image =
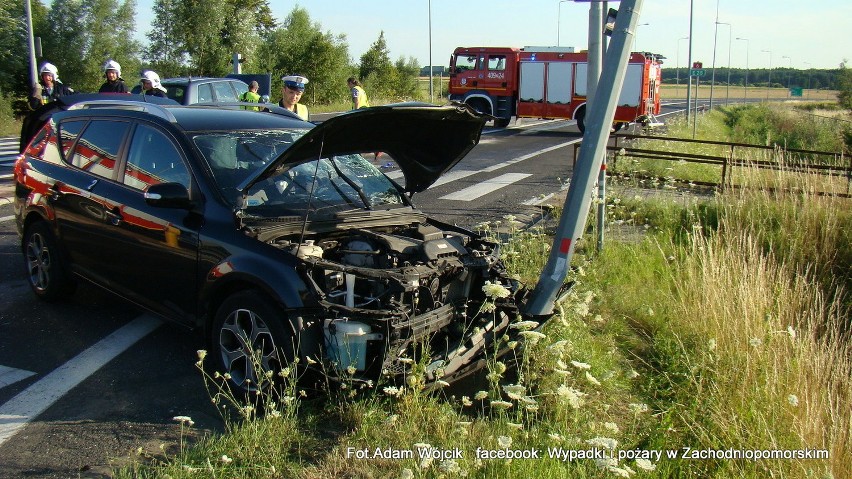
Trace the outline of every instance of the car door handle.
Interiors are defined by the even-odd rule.
[[[120,225],[123,220],[123,216],[118,208],[116,207],[110,209],[106,209],[104,213],[107,220],[111,225],[116,226]]]

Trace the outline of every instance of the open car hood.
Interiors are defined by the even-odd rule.
[[[412,193],[421,192],[430,186],[447,171],[457,164],[479,141],[482,129],[486,119],[466,106],[437,106],[419,103],[403,103],[362,109],[342,114],[325,121],[308,132],[277,158],[248,177],[238,188],[245,194],[256,183],[276,174],[281,170],[305,162],[338,155],[381,152],[389,154],[396,161],[405,177],[405,191]]]

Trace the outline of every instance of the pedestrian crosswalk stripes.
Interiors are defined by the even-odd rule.
[[[0,166],[12,166],[19,152],[19,139],[15,137],[4,137],[0,139]]]

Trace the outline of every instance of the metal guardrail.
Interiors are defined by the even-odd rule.
[[[852,156],[843,153],[796,149],[789,149],[780,147],[716,141],[673,138],[671,137],[624,134],[620,135],[612,135],[613,145],[607,147],[607,151],[615,152],[627,157],[689,162],[716,165],[721,167],[721,183],[706,183],[707,186],[716,186],[723,190],[731,185],[729,181],[731,168],[748,166],[758,168],[802,172],[807,171],[829,176],[845,176],[847,180],[847,192],[844,196],[849,197],[852,192]],[[657,140],[669,142],[722,146],[728,148],[728,153],[724,156],[635,148],[624,146],[624,142],[638,139],[647,140]],[[782,151],[785,155],[794,154],[805,156],[831,158],[833,164],[805,161],[789,158],[784,161],[747,160],[734,157],[737,150]],[[582,144],[574,144],[574,161],[576,164],[577,150]],[[836,163],[843,163],[848,156],[849,166],[837,166]]]

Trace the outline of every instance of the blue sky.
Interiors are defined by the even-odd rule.
[[[703,61],[705,68],[712,65],[717,1],[719,9],[718,20],[730,24],[730,65],[735,67],[764,68],[768,67],[819,68],[836,68],[845,58],[852,63],[852,2],[847,0],[830,2],[782,0],[694,0],[692,60]],[[455,46],[548,46],[557,44],[557,25],[560,45],[584,49],[587,43],[588,3],[552,0],[470,0],[466,2],[451,0],[431,0],[432,37],[431,56],[433,65],[446,65]],[[400,56],[417,58],[421,65],[427,65],[430,57],[428,0],[363,0],[359,2],[338,0],[304,0],[300,2],[269,0],[274,16],[281,22],[296,5],[306,9],[323,30],[346,35],[352,59],[357,60],[384,30],[393,61]],[[666,66],[687,66],[689,41],[680,39],[689,35],[690,0],[645,0],[635,40],[635,49],[660,53],[667,57]],[[729,52],[729,25],[719,24],[717,40],[716,67],[727,67]],[[149,12],[154,0],[138,0],[137,36],[143,39],[153,17]],[[609,7],[617,8],[620,3],[610,0]]]

